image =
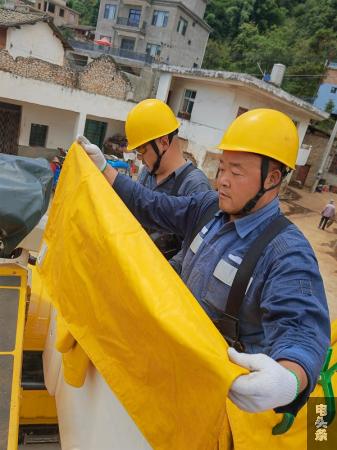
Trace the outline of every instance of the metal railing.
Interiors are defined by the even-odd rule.
[[[135,27],[138,28],[140,24],[140,20],[136,21],[129,18],[121,17],[117,17],[117,24],[125,26]]]
[[[142,62],[146,64],[152,64],[155,58],[147,53],[140,53],[125,49],[98,45],[93,42],[87,42],[77,41],[73,39],[69,39],[68,41],[75,51],[76,49],[81,50],[88,51],[115,56],[113,57],[125,58]]]
[[[140,25],[140,20],[137,20],[124,17],[117,17],[116,24],[119,25],[127,27],[137,28],[138,29],[142,32],[145,32],[146,28],[146,21],[143,21],[142,25]]]

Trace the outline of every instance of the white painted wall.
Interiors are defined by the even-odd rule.
[[[128,113],[133,107],[135,103],[90,93],[76,89],[72,89],[58,85],[42,81],[20,77],[4,72],[0,72],[0,97],[4,102],[12,100],[19,104],[25,102],[43,106],[95,116],[114,120],[125,121]]]
[[[189,141],[188,149],[195,157],[200,168],[203,162],[206,151],[214,150],[228,126],[236,118],[239,107],[249,109],[264,107],[277,109],[285,113],[298,123],[298,128],[301,145],[311,117],[305,112],[301,113],[298,109],[282,102],[257,89],[251,89],[244,86],[232,86],[221,83],[217,84],[211,81],[187,79],[183,78],[173,78],[170,88],[171,93],[169,103],[175,114],[179,113],[185,89],[197,90],[197,93],[190,120],[179,119],[181,123],[179,136]],[[163,86],[167,89],[167,76],[159,84],[157,96],[162,97]],[[168,74],[163,73],[163,77]]]
[[[64,49],[61,40],[55,36],[52,30],[46,22],[39,22],[33,25],[23,25],[18,29],[13,27],[7,30],[7,35],[6,50],[15,58],[19,56],[26,57],[33,57],[59,65],[63,65],[64,59]]]
[[[73,140],[73,131],[75,124],[77,114],[72,112],[49,108],[31,104],[22,104],[22,110],[21,123],[19,141],[19,145],[28,146],[31,128],[31,123],[49,126],[48,128],[46,148],[56,149],[57,147],[68,148]]]

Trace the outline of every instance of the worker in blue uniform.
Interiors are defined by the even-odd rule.
[[[146,99],[137,104],[129,113],[125,125],[125,130],[128,144],[127,152],[137,151],[137,156],[143,163],[143,167],[138,178],[139,183],[154,191],[161,192],[176,196],[186,196],[212,189],[205,174],[190,161],[186,161],[181,150],[178,135],[178,131],[180,124],[170,107],[160,99]],[[182,258],[181,248],[182,246],[183,236],[171,232],[154,230],[149,227],[147,231],[154,242],[176,271],[180,273]]]
[[[270,232],[272,225],[284,218],[280,210],[278,194],[283,177],[295,166],[299,144],[297,130],[291,119],[281,112],[269,109],[255,109],[240,115],[227,129],[218,147],[222,152],[219,165],[218,192],[206,192],[187,197],[174,197],[152,191],[107,167],[103,156],[98,147],[91,145],[84,146],[85,150],[128,207],[143,225],[184,234],[186,243],[181,276],[197,300],[216,325],[221,321],[235,283],[235,275],[245,263],[251,246]],[[308,241],[294,224],[290,222],[272,238],[262,251],[242,297],[237,322],[238,341],[233,341],[231,331],[222,333],[241,353],[230,347],[228,351],[230,360],[249,370],[249,374],[238,377],[230,388],[229,397],[241,409],[252,412],[274,409],[278,412],[297,412],[306,402],[317,381],[330,340],[330,324],[327,304],[322,280],[314,253]],[[212,206],[218,202],[219,211],[207,225],[194,237],[196,225]]]

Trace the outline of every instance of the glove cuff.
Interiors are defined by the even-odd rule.
[[[292,400],[295,400],[298,396],[300,392],[300,382],[299,378],[296,373],[292,370],[288,368],[287,369],[288,371],[293,374],[296,380],[296,394],[294,399]]]
[[[101,173],[104,173],[105,169],[106,171],[107,166],[107,162],[105,159],[104,164],[100,169]]]

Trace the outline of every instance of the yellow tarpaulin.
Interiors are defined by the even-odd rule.
[[[153,448],[163,450],[213,450],[217,448],[220,432],[226,416],[226,396],[232,381],[244,371],[227,360],[227,345],[193,296],[154,245],[145,232],[79,146],[74,143],[65,161],[51,210],[43,244],[39,257],[39,270],[53,302],[71,334],[79,344],[125,407]]]
[[[314,422],[307,424],[307,405],[300,410],[290,430],[281,435],[272,435],[272,428],[279,422],[282,415],[269,411],[257,414],[251,414],[244,412],[239,409],[229,400],[227,400],[227,412],[232,436],[234,444],[234,450],[305,450],[308,448],[314,448],[316,427]],[[330,367],[337,362],[337,320],[332,324],[331,337],[331,344],[333,351],[330,363]],[[327,429],[327,438],[332,446],[328,446],[323,447],[324,443],[317,441],[318,448],[335,448],[337,444],[335,440],[337,424],[336,426],[336,416],[332,425],[334,428],[334,434]],[[319,402],[326,405],[322,386],[317,385],[311,395],[312,398],[320,398]],[[337,393],[337,373],[332,378],[332,383],[335,394]],[[231,450],[233,446],[224,444],[219,446],[219,450]],[[306,444],[311,442],[311,446]]]

